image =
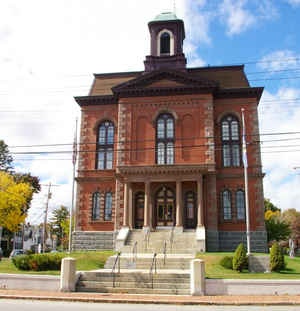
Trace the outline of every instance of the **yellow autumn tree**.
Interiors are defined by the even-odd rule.
[[[7,228],[10,231],[14,232],[18,231],[19,225],[25,221],[27,208],[26,204],[28,200],[32,196],[33,190],[30,184],[26,183],[16,183],[11,175],[3,171],[0,171],[0,226]]]

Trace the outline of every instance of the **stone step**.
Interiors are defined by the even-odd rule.
[[[132,288],[110,287],[84,287],[78,286],[76,289],[77,292],[89,292],[108,293],[112,293],[133,294],[142,294],[163,295],[189,295],[190,293],[190,289],[178,289],[175,287],[171,289],[151,288]]]
[[[133,273],[129,276],[125,276],[120,273],[121,274],[116,273],[115,276],[115,281],[120,283],[121,282],[130,282],[134,283],[143,282],[147,283],[150,279],[150,274],[148,273],[144,275],[137,274]],[[184,277],[179,274],[177,276],[173,276],[165,277],[164,276],[158,277],[158,274],[153,273],[153,277],[154,281],[160,283],[160,284],[164,283],[171,284],[178,282],[180,282],[180,284],[185,284],[189,283],[190,279],[190,275],[184,276]],[[112,282],[112,273],[108,274],[110,275],[100,276],[102,277],[96,276],[89,276],[83,275],[80,277],[80,281],[101,282],[105,283],[108,282]]]
[[[115,287],[131,289],[144,288],[151,288],[152,290],[152,284],[151,277],[149,276],[146,282],[141,282],[137,281],[135,282],[123,281],[121,282],[117,280],[115,280]],[[104,282],[102,281],[97,282],[93,281],[80,281],[78,285],[79,287],[92,288],[109,288],[113,287],[113,278],[109,281]],[[188,289],[190,288],[190,284],[189,282],[183,283],[176,283],[178,284],[170,283],[160,283],[154,280],[153,281],[153,287],[157,289]]]
[[[158,273],[153,275],[156,280],[171,279],[177,278],[178,279],[189,279],[191,274],[187,271],[178,273],[162,271],[158,271]],[[96,280],[100,278],[111,278],[112,274],[110,270],[101,270],[97,271],[91,271],[81,272],[80,278],[87,280],[88,279],[92,279]],[[121,278],[128,278],[132,280],[140,279],[140,280],[144,278],[147,279],[149,275],[148,269],[147,271],[137,271],[139,272],[128,270],[124,270],[126,271],[121,271],[121,273],[120,274],[116,274],[116,277]]]

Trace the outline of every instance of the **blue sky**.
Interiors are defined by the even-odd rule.
[[[71,150],[71,146],[39,146],[53,144],[72,144],[76,117],[80,117],[80,112],[72,96],[86,95],[92,82],[92,73],[143,70],[143,62],[150,49],[147,23],[160,13],[173,10],[173,0],[112,0],[108,1],[90,0],[1,0],[0,5],[0,138],[5,140],[16,160],[17,169],[31,172],[40,177],[43,184],[51,182],[62,186],[54,188],[50,206],[50,211],[62,204],[69,206],[71,201],[72,164],[70,154],[47,154],[25,155],[16,152],[41,151],[60,151]],[[300,70],[300,49],[299,32],[300,0],[176,0],[176,14],[185,21],[186,33],[184,48],[188,61],[188,67],[240,64],[246,63],[245,69],[252,86],[264,86],[265,90],[259,108],[261,133],[279,133],[300,132]],[[283,134],[274,136],[261,136],[264,142],[262,148],[263,170],[267,173],[264,181],[265,195],[282,209],[296,207],[299,211],[300,193],[300,170],[292,169],[300,165],[300,134]],[[43,215],[47,187],[43,187],[42,193],[35,198],[30,214],[30,221],[39,222]],[[18,148],[13,146],[36,146]]]

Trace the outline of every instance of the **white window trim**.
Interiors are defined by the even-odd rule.
[[[157,36],[157,56],[161,56],[160,51],[160,44],[161,40],[160,39],[162,34],[166,32],[167,33],[170,35],[170,56],[173,56],[174,54],[174,36],[172,32],[166,29],[164,29],[160,31]]]

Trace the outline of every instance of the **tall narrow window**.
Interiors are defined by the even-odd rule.
[[[245,196],[244,191],[240,190],[239,189],[236,193],[236,200],[237,218],[239,220],[244,220],[245,218]]]
[[[169,114],[165,113],[160,115],[157,120],[156,125],[156,160],[157,164],[174,164],[174,121],[173,117]]]
[[[114,140],[114,126],[112,122],[110,121],[106,121],[102,123],[101,123],[99,127],[98,137],[97,150],[97,169],[112,169],[113,167],[113,162]]]
[[[237,119],[233,115],[229,115],[224,117],[221,123],[221,133],[222,145],[222,149],[223,167],[238,167],[241,165],[240,152],[241,145],[240,142],[240,134],[239,123]]]
[[[106,192],[105,199],[105,203],[104,216],[104,220],[107,221],[111,221],[112,219],[112,194],[113,193],[109,192],[107,194]]]
[[[221,199],[223,212],[223,216],[224,220],[231,220],[232,217],[231,212],[231,192],[228,190],[224,190],[221,194]]]
[[[94,192],[92,198],[92,220],[99,220],[100,218],[100,193],[98,192]]]
[[[161,34],[160,39],[160,54],[162,54],[169,55],[170,53],[170,35],[166,32],[165,32]]]

